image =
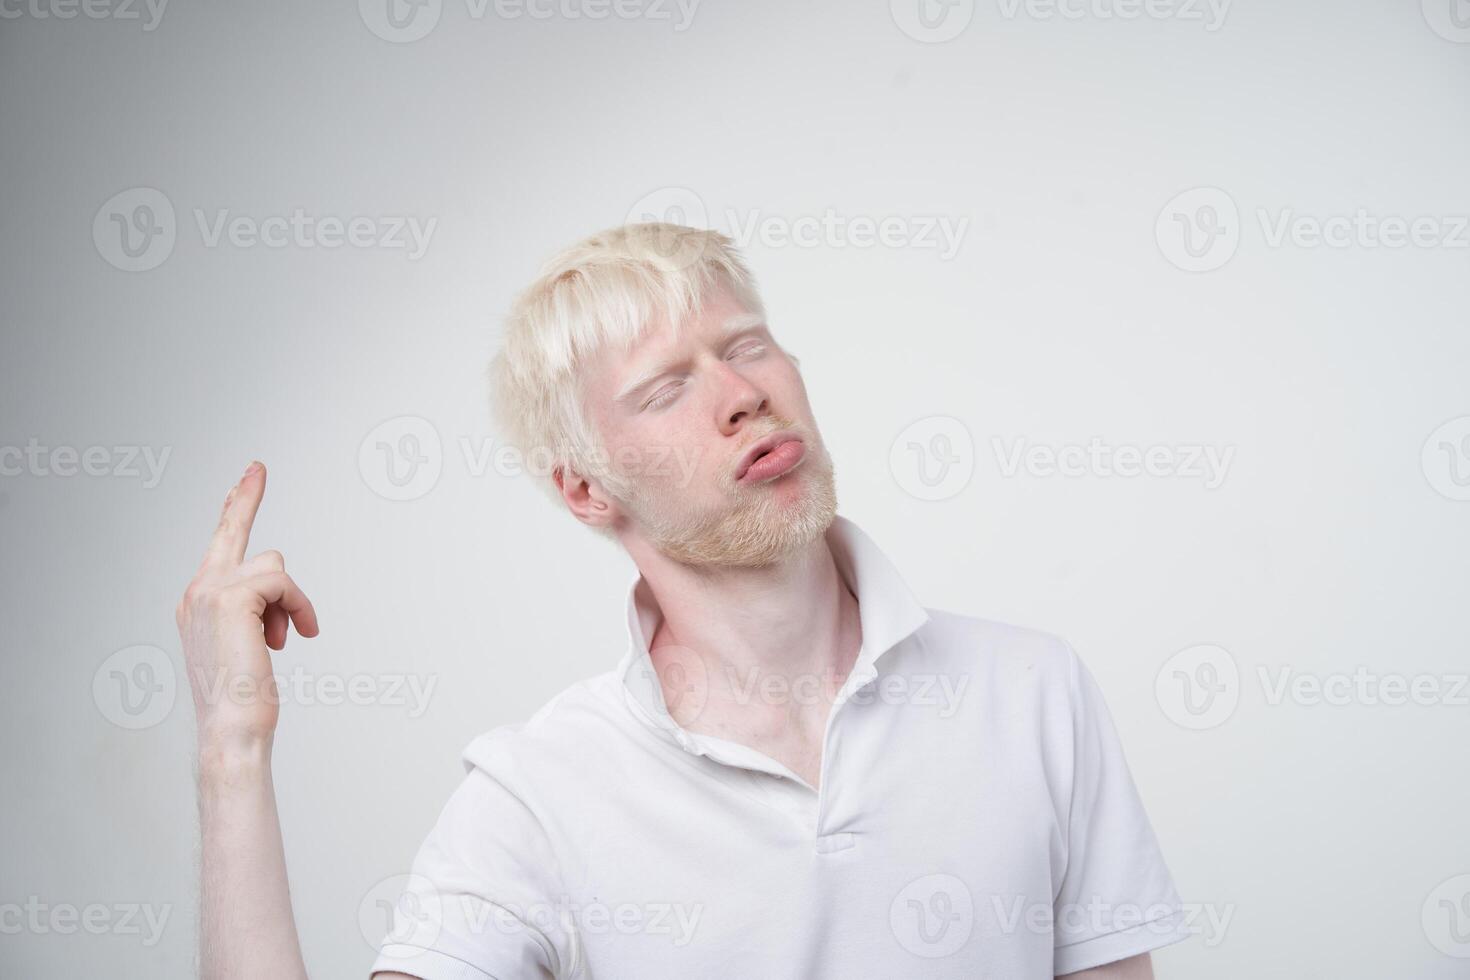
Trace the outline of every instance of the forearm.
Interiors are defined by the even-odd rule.
[[[257,977],[285,980],[304,980],[306,974],[292,912],[284,852],[270,766],[270,746],[266,745],[234,746],[227,750],[201,746],[199,765],[199,790],[202,848],[201,940],[200,967],[202,980],[244,980]]]

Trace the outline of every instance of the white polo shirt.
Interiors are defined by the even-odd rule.
[[[742,744],[681,729],[668,711],[647,650],[660,616],[641,574],[628,587],[628,651],[616,668],[563,689],[524,723],[502,725],[474,739],[462,754],[467,773],[417,854],[390,933],[373,967],[435,980],[574,978],[658,980],[845,980],[925,978],[1048,978],[1115,961],[1188,937],[1184,911],[1131,777],[1096,681],[1064,641],[1044,633],[921,606],[885,555],[854,523],[839,515],[826,535],[840,573],[858,599],[863,644],[828,716],[818,790],[776,760]]]

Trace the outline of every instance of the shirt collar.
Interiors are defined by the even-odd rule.
[[[853,691],[878,675],[878,660],[925,624],[931,617],[906,584],[891,561],[856,523],[838,514],[824,534],[840,576],[858,599],[862,641],[854,666],[837,697],[839,703]],[[644,722],[670,733],[688,749],[693,741],[669,714],[647,645],[662,618],[650,587],[641,573],[636,573],[627,590],[626,613],[628,648],[616,671],[631,709]]]

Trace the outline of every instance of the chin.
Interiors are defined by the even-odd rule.
[[[714,512],[695,514],[664,513],[642,522],[648,538],[660,552],[674,561],[697,566],[764,567],[781,562],[822,537],[835,518],[837,502],[831,462],[823,452],[818,459],[806,459],[801,466],[770,483],[735,488],[735,499]]]

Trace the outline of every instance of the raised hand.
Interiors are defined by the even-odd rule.
[[[285,648],[289,620],[303,637],[313,637],[319,632],[315,611],[309,599],[286,572],[284,558],[278,550],[263,551],[245,560],[250,532],[265,490],[266,472],[262,464],[254,461],[225,499],[219,523],[200,566],[175,610],[195,704],[201,750],[270,746],[279,714],[279,699],[269,651]]]

